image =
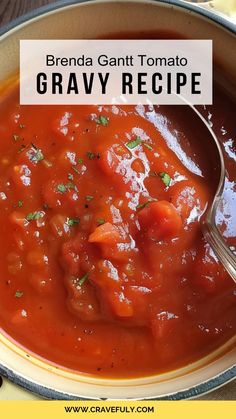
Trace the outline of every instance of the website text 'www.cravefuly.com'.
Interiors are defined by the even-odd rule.
[[[75,405],[71,406],[64,406],[65,413],[118,413],[155,413],[155,407],[153,406],[96,406],[82,406]]]

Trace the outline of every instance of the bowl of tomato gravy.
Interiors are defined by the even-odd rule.
[[[71,1],[68,5],[49,6],[18,20],[1,34],[0,63],[0,245],[1,249],[0,280],[0,372],[16,383],[46,398],[63,399],[127,399],[176,399],[191,398],[211,390],[235,378],[236,286],[222,266],[202,234],[201,219],[212,197],[212,181],[209,168],[213,163],[211,154],[204,146],[201,130],[184,117],[184,107],[156,106],[19,106],[18,52],[20,39],[183,39],[214,39],[214,104],[198,109],[213,128],[223,148],[227,174],[222,203],[217,215],[217,223],[231,250],[235,251],[236,241],[235,202],[236,198],[235,103],[235,77],[236,63],[231,53],[235,47],[235,28],[232,23],[193,6],[160,1],[84,2]]]

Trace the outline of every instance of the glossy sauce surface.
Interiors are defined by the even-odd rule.
[[[232,337],[236,331],[236,287],[216,259],[201,233],[200,220],[212,195],[208,156],[203,146],[199,147],[199,133],[192,130],[193,138],[189,138],[191,121],[180,120],[174,108],[59,106],[19,106],[17,87],[2,93],[0,107],[0,242],[1,252],[0,275],[0,324],[3,330],[26,348],[46,359],[70,369],[103,376],[124,377],[142,376],[167,371],[187,364],[211,352]],[[224,203],[217,219],[230,245],[235,246],[236,155],[234,141],[233,113],[234,103],[222,92],[215,87],[215,105],[201,110],[214,126],[215,131],[224,146],[228,173]],[[183,150],[180,138],[186,146]]]

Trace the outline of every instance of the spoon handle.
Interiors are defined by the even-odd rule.
[[[220,261],[223,265],[226,270],[236,283],[236,256],[230,249],[225,242],[223,237],[219,230],[215,224],[208,221],[207,220],[204,224],[203,232],[206,239],[209,243]]]

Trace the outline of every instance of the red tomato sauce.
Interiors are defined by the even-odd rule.
[[[0,107],[0,245],[1,251],[0,274],[0,326],[10,336],[30,351],[52,362],[73,370],[102,376],[123,377],[143,376],[168,371],[185,365],[198,359],[214,350],[231,338],[236,332],[236,288],[203,238],[200,220],[212,195],[211,184],[203,154],[207,154],[201,144],[201,162],[186,167],[187,162],[194,162],[194,151],[189,147],[185,163],[176,154],[181,124],[170,106],[153,109],[133,107],[57,106],[19,106],[18,86],[2,93]],[[224,146],[228,172],[224,204],[218,220],[230,245],[235,246],[235,216],[231,210],[236,198],[235,185],[236,173],[233,118],[233,105],[225,94],[215,88],[215,105],[201,110],[208,116]],[[171,133],[172,145],[167,142],[166,132]],[[219,113],[223,103],[224,119]]]

